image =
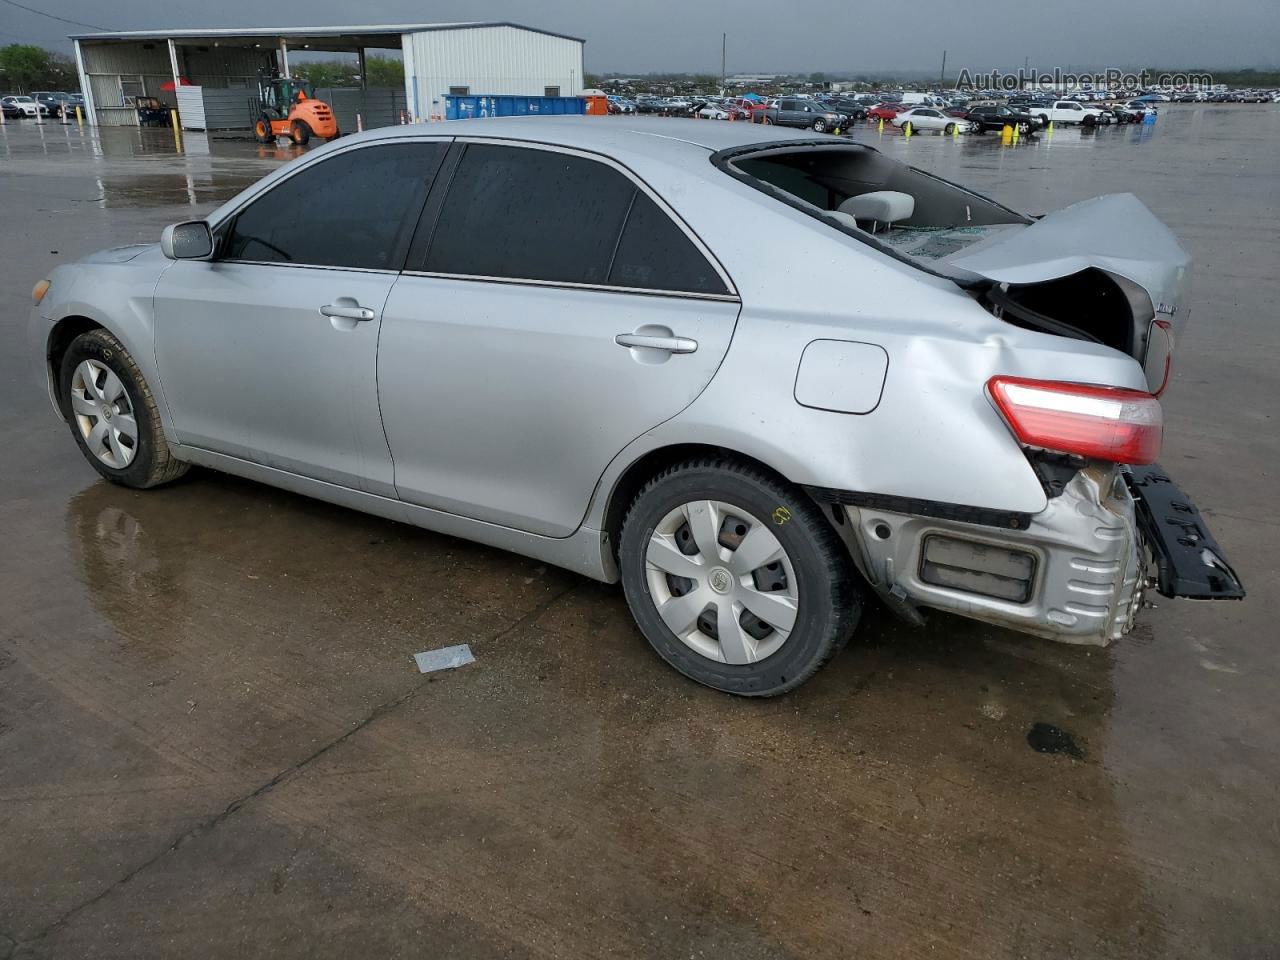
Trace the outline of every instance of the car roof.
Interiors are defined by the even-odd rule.
[[[691,152],[705,153],[749,145],[788,142],[804,139],[835,143],[848,142],[825,136],[796,137],[796,132],[775,126],[749,123],[709,122],[678,118],[633,117],[628,115],[605,117],[571,116],[502,117],[451,121],[426,125],[405,125],[379,129],[360,134],[359,138],[378,139],[429,134],[459,137],[471,136],[526,141],[590,150],[621,158],[622,154],[634,152],[657,158],[666,153],[672,161]]]

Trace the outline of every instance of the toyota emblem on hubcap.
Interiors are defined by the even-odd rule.
[[[720,593],[726,593],[731,589],[732,583],[732,577],[728,570],[721,568],[714,568],[709,575],[709,583],[713,590]]]

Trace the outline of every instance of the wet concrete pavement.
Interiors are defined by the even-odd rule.
[[[857,134],[901,158],[1035,212],[1097,194],[1131,189],[1176,230],[1197,261],[1196,291],[1166,400],[1165,463],[1199,502],[1251,592],[1241,605],[1160,604],[1129,639],[1103,651],[1060,646],[938,615],[917,632],[873,611],[850,647],[801,691],[768,703],[734,700],[693,686],[660,664],[632,626],[620,591],[516,557],[202,471],[171,487],[141,494],[100,483],[31,381],[20,348],[0,355],[0,958],[201,956],[1268,957],[1280,953],[1280,709],[1276,670],[1278,397],[1276,306],[1280,296],[1280,108],[1166,107],[1156,127],[1071,131],[1005,148],[994,138]],[[155,238],[165,223],[200,215],[292,154],[189,135],[179,156],[167,131],[109,130],[100,142],[69,128],[12,124],[0,130],[0,306],[21,346],[31,284],[55,263],[110,245]],[[413,652],[470,642],[478,662],[450,674],[419,676]],[[1068,732],[1080,755],[1036,752],[1027,737],[1037,722]]]

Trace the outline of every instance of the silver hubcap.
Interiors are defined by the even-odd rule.
[[[87,447],[101,461],[112,468],[123,469],[130,464],[137,452],[138,432],[135,415],[123,383],[115,373],[99,361],[86,359],[76,367],[71,384],[71,405],[75,420]]]
[[[669,512],[655,528],[646,552],[646,576],[651,596],[664,623],[683,643],[710,660],[737,665],[755,663],[777,652],[790,636],[798,611],[798,591],[794,570],[786,551],[769,527],[742,508],[724,502],[705,500],[685,504]]]

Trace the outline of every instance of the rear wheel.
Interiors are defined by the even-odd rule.
[[[101,475],[112,482],[135,488],[149,488],[175,479],[185,473],[189,466],[171,456],[165,439],[155,399],[133,358],[114,336],[102,328],[83,333],[70,344],[62,360],[59,379],[60,397],[73,435],[84,456]]]
[[[293,120],[290,126],[290,135],[292,140],[296,145],[305,146],[310,140],[312,133],[311,129],[305,121],[299,120]]]
[[[254,129],[255,139],[261,143],[270,143],[275,140],[275,136],[273,132],[270,119],[264,114],[255,122]]]
[[[860,600],[847,552],[815,504],[801,492],[758,469],[728,459],[710,458],[681,463],[654,478],[636,497],[623,524],[619,552],[624,591],[639,628],[656,652],[669,664],[689,678],[718,690],[746,696],[772,696],[792,690],[810,677],[841,647],[858,623]]]
[[[1047,126],[1050,121],[1049,115],[1043,113],[1040,115],[1040,119],[1043,125]]]

